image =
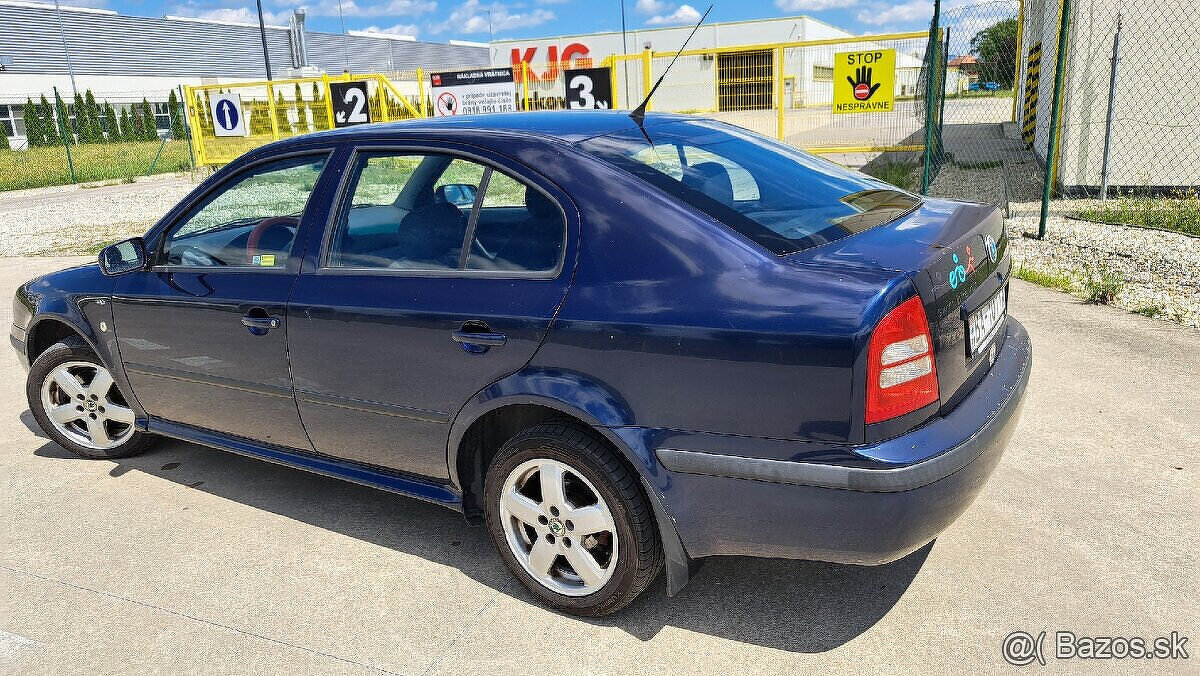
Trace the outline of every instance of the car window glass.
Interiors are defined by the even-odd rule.
[[[531,187],[500,171],[493,171],[486,187],[477,219],[467,262],[467,269],[503,271],[550,271],[557,267],[564,244],[565,227],[562,212],[554,201],[535,188]]]
[[[326,157],[307,156],[286,159],[261,165],[245,172],[207,198],[167,234],[163,248],[163,260],[169,265],[204,266],[244,266],[281,267],[285,265],[303,213],[326,161]]]
[[[486,167],[472,161],[435,154],[387,153],[360,153],[356,159],[331,240],[326,265],[333,268],[368,268],[412,270],[452,270],[458,267],[469,218]]]

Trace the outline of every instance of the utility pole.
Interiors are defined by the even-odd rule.
[[[265,25],[261,0],[256,0],[259,26],[264,58],[266,73],[266,78],[268,81],[272,80],[272,70],[269,56],[266,36],[265,31]]]
[[[72,95],[77,97],[78,93],[68,43],[65,34],[65,30],[60,7],[59,0],[55,0],[55,10],[66,59],[66,63],[72,87]]]

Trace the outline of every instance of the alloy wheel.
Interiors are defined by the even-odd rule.
[[[85,361],[71,361],[59,365],[51,370],[44,381],[41,390],[41,402],[47,418],[58,432],[79,445],[93,450],[108,450],[124,444],[134,433],[135,415],[115,384],[111,373],[101,366]]]
[[[611,578],[616,567],[618,552],[617,532],[612,512],[594,485],[569,465],[559,461],[539,458],[524,462],[510,472],[501,490],[499,512],[507,544],[517,561],[529,575],[550,590],[568,596],[584,596],[600,590]]]

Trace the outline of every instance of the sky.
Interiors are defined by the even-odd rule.
[[[339,33],[344,20],[345,30],[389,32],[439,42],[454,40],[488,42],[489,28],[494,39],[524,38],[621,30],[621,0],[341,0],[341,20],[338,0],[262,0],[266,22],[285,26],[293,8],[306,7],[306,23],[309,30]],[[877,0],[715,0],[708,22],[718,22],[800,15],[808,15],[857,34],[915,30],[927,28],[933,1],[927,0],[888,2]],[[114,10],[122,14],[157,17],[168,15],[257,23],[255,0],[63,0],[63,4],[72,4]],[[686,3],[670,0],[625,0],[626,25],[630,28],[667,26],[696,23],[707,4],[701,0]]]

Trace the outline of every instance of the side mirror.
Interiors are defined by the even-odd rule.
[[[470,206],[474,204],[476,197],[476,187],[469,184],[449,184],[438,187],[435,191],[437,198],[445,202],[459,207]]]
[[[117,276],[130,272],[144,269],[146,265],[146,251],[143,239],[139,237],[123,241],[104,248],[99,252],[99,265],[102,273],[108,276]]]

